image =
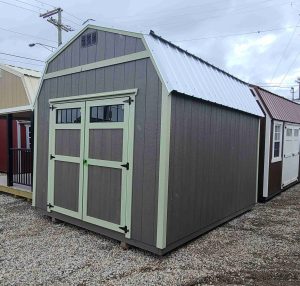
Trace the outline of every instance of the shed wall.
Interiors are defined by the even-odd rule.
[[[29,103],[21,78],[15,75],[4,70],[1,70],[0,83],[0,109],[5,109],[14,107],[25,106],[29,105]]]
[[[170,164],[168,209],[167,234],[167,245],[174,244],[178,241],[190,235],[208,230],[211,226],[215,226],[222,221],[254,206],[256,198],[257,155],[258,129],[259,119],[254,116],[217,106],[209,103],[178,95],[172,95],[171,127]]]
[[[159,157],[160,127],[161,102],[162,86],[154,67],[150,59],[140,60],[73,74],[45,80],[42,86],[38,102],[37,144],[36,193],[36,206],[41,209],[46,210],[47,198],[48,162],[49,108],[49,99],[120,90],[138,88],[138,93],[135,99],[135,105],[136,109],[135,113],[134,144],[133,179],[132,219],[131,232],[132,239],[151,246],[156,246],[157,199],[158,189]],[[138,41],[133,41],[130,49],[133,51],[140,49]],[[94,53],[103,53],[95,48]],[[125,50],[130,48],[125,46]]]

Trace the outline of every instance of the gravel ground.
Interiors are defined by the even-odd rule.
[[[254,210],[224,225],[163,257],[154,256],[149,253],[133,248],[125,251],[120,248],[118,242],[79,228],[62,223],[53,224],[49,218],[40,215],[32,209],[28,202],[0,193],[0,285],[185,285],[300,285],[300,186],[296,186],[267,204],[258,204]]]

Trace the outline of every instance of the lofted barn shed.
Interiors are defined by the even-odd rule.
[[[259,201],[265,202],[285,190],[299,181],[299,155],[300,133],[300,105],[292,101],[270,92],[258,86],[251,86],[251,89],[265,114],[265,118],[261,120],[260,151],[259,176]]]
[[[36,103],[36,131],[34,206],[45,214],[161,255],[173,249],[236,216],[252,208],[256,202],[257,184],[259,118],[263,115],[247,84],[152,33],[146,35],[95,26],[87,26],[48,60]]]

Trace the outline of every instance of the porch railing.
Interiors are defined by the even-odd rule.
[[[32,174],[33,166],[32,153],[31,149],[21,148],[12,148],[11,150],[12,154],[13,172],[13,181],[14,183],[28,186],[32,186]]]

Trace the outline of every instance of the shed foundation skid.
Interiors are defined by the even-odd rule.
[[[48,60],[38,95],[35,112],[35,157],[34,166],[35,174],[33,204],[37,209],[51,217],[76,225],[157,254],[162,255],[253,207],[256,201],[259,119],[263,114],[245,83],[171,44],[153,33],[147,36],[140,34],[94,26],[88,26]],[[217,77],[221,85],[215,88],[212,98],[206,97],[209,83],[204,79]],[[183,78],[182,70],[170,63],[186,60],[186,73],[190,78]],[[192,78],[196,70],[200,78]],[[186,82],[177,86],[179,78]],[[191,89],[184,90],[189,84],[195,93]]]

